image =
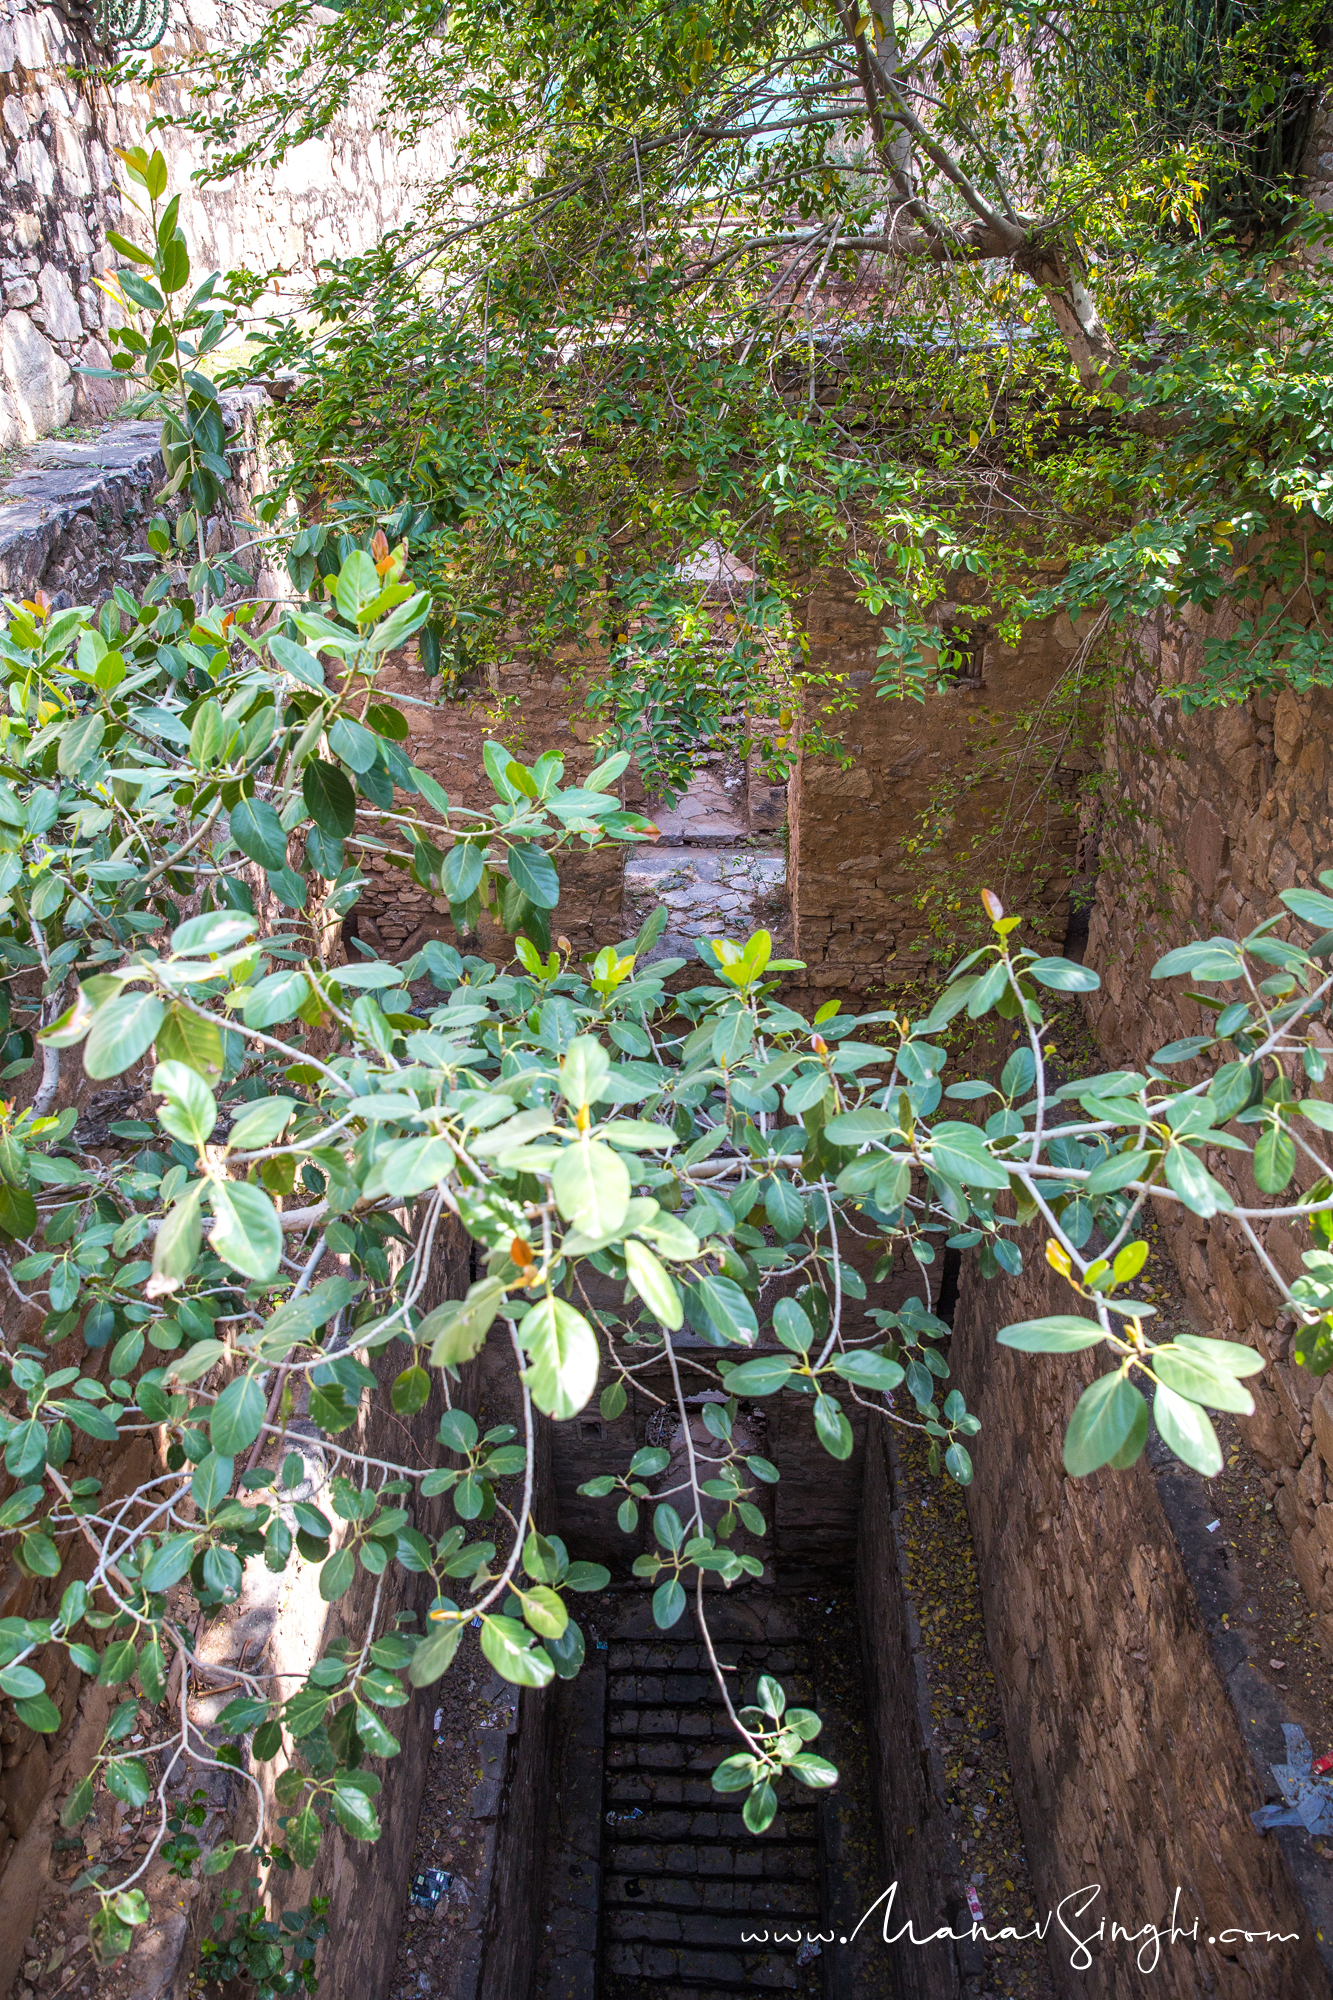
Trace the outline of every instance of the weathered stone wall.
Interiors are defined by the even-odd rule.
[[[116,310],[96,281],[120,261],[105,243],[108,226],[134,238],[143,222],[119,197],[116,149],[149,143],[167,154],[171,189],[183,193],[180,217],[196,272],[237,267],[282,271],[281,297],[298,289],[319,259],[361,251],[410,214],[416,176],[438,170],[449,154],[449,135],[443,125],[416,151],[400,150],[375,130],[376,91],[367,85],[325,135],[302,144],[277,171],[198,188],[189,182],[203,158],[199,142],[177,130],[148,133],[149,120],[184,108],[183,86],[165,77],[148,86],[104,86],[98,75],[106,60],[58,9],[26,0],[5,0],[0,20],[0,258],[5,310],[0,325],[0,450],[105,414],[117,400],[116,384],[86,380],[72,370],[110,364],[105,336]],[[173,0],[166,37],[153,58],[159,69],[200,49],[239,43],[260,30],[268,11],[253,1]]]
[[[909,1594],[894,1491],[893,1450],[888,1425],[874,1422],[867,1430],[857,1552],[857,1595],[867,1709],[869,1715],[873,1789],[888,1882],[900,1884],[888,1931],[894,1935],[911,1916],[918,1937],[951,1925],[964,1905],[957,1851],[949,1823],[943,1762],[934,1740],[917,1617]],[[922,1951],[902,1942],[889,1948],[893,1992],[902,2000],[950,2000],[961,1991],[959,1958],[947,1941]]]
[[[1100,829],[1100,874],[1087,951],[1103,982],[1086,1005],[1107,1063],[1141,1069],[1157,1049],[1204,1026],[1206,1011],[1188,998],[1189,980],[1152,981],[1150,973],[1159,955],[1195,936],[1243,935],[1279,908],[1278,892],[1293,886],[1317,886],[1318,871],[1333,864],[1333,813],[1328,790],[1333,697],[1321,690],[1186,715],[1157,689],[1188,671],[1190,637],[1163,625],[1142,632],[1140,669],[1118,687],[1107,733],[1108,798]],[[1255,1345],[1269,1363],[1253,1385],[1257,1413],[1238,1420],[1247,1445],[1267,1470],[1275,1506],[1327,1650],[1333,1646],[1333,1391],[1292,1361],[1290,1321],[1279,1312],[1279,1294],[1240,1231],[1220,1215],[1206,1221],[1173,1206],[1160,1217],[1198,1327]],[[1216,1149],[1205,1156],[1210,1171],[1250,1206],[1280,1206],[1283,1198],[1257,1192],[1244,1155]],[[1308,1236],[1276,1220],[1256,1231],[1272,1264],[1289,1280],[1299,1276]],[[1205,1074],[1202,1065],[1183,1065],[1171,1073],[1188,1081]],[[1327,1095],[1333,1085],[1302,1082],[1299,1094]],[[1303,1162],[1297,1180],[1307,1186],[1317,1173]]]
[[[160,505],[153,500],[165,477],[157,422],[129,422],[111,425],[89,441],[45,440],[23,455],[17,473],[0,490],[0,592],[15,598],[32,597],[40,588],[60,607],[73,602],[97,606],[118,583],[137,594],[151,573],[132,558],[144,554],[148,522],[161,512],[172,518],[183,507],[180,496]],[[261,437],[262,390],[227,391],[221,404],[232,445],[234,476],[204,531],[209,554],[234,553],[240,565],[256,576],[260,595],[271,595],[278,585],[259,558],[249,517],[254,496],[267,481],[267,457]]]
[[[1333,1991],[1279,1841],[1256,1832],[1247,1815],[1262,1802],[1251,1760],[1214,1659],[1150,1463],[1073,1480],[1062,1469],[1060,1445],[1072,1407],[1098,1367],[1087,1355],[1029,1356],[999,1346],[993,1336],[1006,1323],[1067,1308],[1067,1290],[1045,1265],[1037,1232],[1027,1231],[1023,1276],[987,1286],[966,1265],[950,1354],[955,1380],[982,1421],[968,1497],[992,1661],[1003,1704],[1016,1796],[1041,1915],[1091,1884],[1102,1889],[1081,1917],[1066,1902],[1063,1917],[1079,1938],[1107,1920],[1107,1941],[1094,1943],[1091,1969],[1072,1967],[1073,1941],[1053,1922],[1047,1948],[1058,1991],[1085,1999],[1212,1994],[1218,2000],[1310,2000]],[[1178,1928],[1198,1933],[1163,1945],[1159,1964],[1139,1967],[1137,1942],[1110,1941],[1110,1924],[1169,1926],[1178,1889]],[[1284,1945],[1213,1940],[1234,1926],[1296,1934]],[[1283,1754],[1277,1729],[1269,1755]]]
[[[946,897],[972,897],[964,916],[974,915],[975,891],[988,884],[1028,915],[1030,938],[1060,944],[1065,936],[1078,835],[1072,797],[1086,759],[1074,741],[1054,752],[1044,735],[1017,765],[1012,755],[1036,712],[1082,656],[1083,637],[1065,616],[1031,627],[1016,651],[987,636],[968,678],[923,702],[881,698],[871,684],[880,642],[880,623],[857,603],[847,578],[818,579],[806,607],[811,671],[847,674],[860,693],[856,708],[838,724],[852,762],[843,769],[835,758],[804,759],[793,787],[790,877],[798,956],[807,962],[806,984],[858,995],[911,982],[925,975],[937,948],[919,894],[934,881]],[[928,852],[908,854],[928,811],[936,816],[936,841]],[[1012,865],[1012,849],[1040,830],[1037,858]],[[958,859],[980,833],[989,836],[975,863],[959,868]]]

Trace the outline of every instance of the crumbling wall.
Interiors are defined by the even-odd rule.
[[[1116,689],[1107,732],[1107,796],[1099,831],[1100,871],[1087,952],[1103,983],[1087,1000],[1089,1018],[1107,1064],[1141,1070],[1161,1046],[1202,1029],[1209,1016],[1189,995],[1189,980],[1152,981],[1150,973],[1158,956],[1198,935],[1242,936],[1277,910],[1280,890],[1317,884],[1318,871],[1333,866],[1333,810],[1328,793],[1333,696],[1323,689],[1188,714],[1158,690],[1186,675],[1201,632],[1162,622],[1141,631],[1134,665]],[[1174,1206],[1160,1217],[1198,1327],[1255,1345],[1269,1364],[1253,1387],[1257,1413],[1237,1421],[1248,1446],[1266,1470],[1277,1513],[1326,1649],[1333,1645],[1333,1383],[1324,1386],[1291,1359],[1291,1324],[1280,1312],[1280,1296],[1238,1229],[1222,1215],[1205,1220]],[[1204,1155],[1209,1170],[1248,1206],[1281,1206],[1285,1198],[1257,1192],[1244,1155],[1216,1149]],[[1301,1274],[1300,1254],[1311,1240],[1287,1222],[1273,1221],[1256,1231],[1274,1265],[1289,1281]],[[1206,1075],[1203,1064],[1184,1064],[1170,1073],[1187,1082]],[[1333,1085],[1301,1079],[1299,1095],[1327,1095]],[[1302,1162],[1297,1183],[1307,1186],[1318,1176]],[[1309,941],[1309,927],[1293,925],[1295,934]],[[1253,1128],[1235,1128],[1252,1144]],[[1333,1048],[1321,1026],[1315,1038]]]

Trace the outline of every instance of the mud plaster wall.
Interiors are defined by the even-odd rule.
[[[147,132],[150,119],[182,110],[186,95],[177,81],[108,86],[98,74],[107,60],[54,8],[22,0],[0,0],[0,273],[5,309],[0,325],[0,450],[106,413],[117,398],[116,384],[85,381],[73,368],[109,364],[105,335],[115,309],[95,281],[119,261],[105,244],[108,226],[134,238],[142,224],[117,193],[117,148],[157,144],[167,156],[171,189],[183,191],[181,221],[197,274],[216,268],[283,269],[280,298],[295,292],[320,259],[359,253],[411,214],[417,178],[440,173],[451,155],[450,133],[441,121],[415,150],[400,149],[375,130],[376,91],[363,86],[324,136],[302,143],[277,170],[197,189],[189,181],[203,157],[199,142],[181,131]],[[200,50],[239,44],[266,24],[269,11],[252,0],[221,6],[213,0],[173,0],[166,36],[152,60],[159,68]]]
[[[1053,1923],[1048,1952],[1059,1992],[1089,2000],[1136,1995],[1185,2000],[1204,1993],[1228,2000],[1314,2000],[1332,1991],[1277,1842],[1252,1828],[1247,1813],[1263,1802],[1146,1456],[1131,1470],[1072,1480],[1063,1471],[1059,1446],[1075,1402],[1098,1368],[1086,1355],[1028,1356],[998,1346],[994,1333],[1007,1323],[1066,1309],[1068,1291],[1044,1263],[1038,1233],[1023,1235],[1024,1273],[987,1285],[965,1264],[950,1356],[957,1383],[984,1425],[974,1448],[976,1479],[967,1493],[992,1662],[1003,1706],[1018,1807],[1041,1915],[1087,1884],[1104,1889],[1083,1918],[1065,1913],[1078,1936],[1116,1919],[1128,1928],[1168,1922],[1178,1887],[1182,1928],[1201,1918],[1198,1942],[1178,1941],[1148,1973],[1137,1968],[1133,1944],[1098,1945],[1092,1970],[1071,1969],[1072,1941]],[[1279,1946],[1209,1946],[1207,1937],[1248,1917],[1257,1926],[1299,1934],[1300,1942]]]
[[[1008,734],[1049,695],[1077,657],[1082,637],[1065,616],[1029,627],[1017,651],[989,636],[973,679],[926,701],[880,699],[871,684],[881,640],[879,622],[856,603],[849,581],[835,577],[818,580],[807,603],[811,670],[849,674],[860,698],[840,726],[851,764],[841,770],[837,758],[804,759],[792,790],[791,880],[797,955],[807,962],[809,986],[857,995],[910,982],[924,974],[936,949],[925,914],[913,901],[930,876],[957,876],[955,857],[987,823],[998,829],[987,858],[999,890],[1012,835],[1040,813],[1047,832],[1039,859],[1024,878],[1004,883],[1005,902],[1029,913],[1031,938],[1064,941],[1078,835],[1072,802],[1083,760],[1072,748],[1053,766],[1034,760],[1012,790],[1009,778],[988,774],[987,738]],[[943,831],[945,846],[922,859],[904,850],[936,793],[962,775],[963,782]],[[964,869],[966,893],[984,885]]]
[[[1101,990],[1087,997],[1089,1017],[1107,1062],[1140,1069],[1158,1048],[1205,1025],[1205,1011],[1187,998],[1188,980],[1151,981],[1157,956],[1197,935],[1241,936],[1273,913],[1281,889],[1317,884],[1318,871],[1333,864],[1333,696],[1323,690],[1186,715],[1156,690],[1188,669],[1190,638],[1178,628],[1148,627],[1141,635],[1142,666],[1118,687],[1107,733],[1108,801],[1099,833],[1100,872],[1087,956],[1101,974]],[[1249,1342],[1269,1360],[1254,1386],[1256,1414],[1238,1419],[1246,1443],[1276,1483],[1274,1505],[1326,1650],[1333,1644],[1333,1380],[1323,1385],[1290,1359],[1290,1322],[1279,1313],[1279,1297],[1250,1246],[1224,1216],[1205,1221],[1173,1206],[1159,1213],[1199,1328]],[[1240,1155],[1217,1149],[1206,1156],[1208,1169],[1249,1206],[1278,1206],[1284,1197],[1259,1195]],[[1311,1240],[1288,1224],[1275,1221],[1257,1231],[1270,1259],[1289,1281],[1301,1274],[1300,1252]],[[1171,1072],[1187,1083],[1205,1075],[1203,1065],[1185,1064]],[[1315,1087],[1302,1079],[1300,1094],[1329,1095],[1333,1079]],[[1297,1171],[1303,1185],[1317,1177],[1310,1169]],[[1322,1026],[1315,1037],[1332,1047]],[[1308,941],[1308,927],[1291,927]]]

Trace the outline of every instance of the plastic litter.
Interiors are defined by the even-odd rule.
[[[818,1941],[807,1938],[802,1943],[797,1953],[795,1962],[797,1967],[803,1967],[813,1963],[817,1959],[822,1956],[822,1948]]]
[[[610,1811],[606,1815],[606,1823],[613,1828],[633,1823],[644,1816],[642,1807],[635,1808],[621,1812]]]
[[[440,1869],[431,1868],[417,1872],[412,1879],[410,1901],[415,1906],[433,1912],[442,1899],[448,1895],[452,1878],[448,1873]]]
[[[1333,1759],[1324,1756],[1315,1766],[1311,1745],[1299,1725],[1283,1725],[1287,1762],[1270,1766],[1274,1778],[1282,1791],[1284,1804],[1271,1804],[1251,1813],[1252,1822],[1262,1831],[1279,1826],[1303,1826],[1311,1834],[1333,1832],[1333,1779],[1323,1774],[1333,1768]]]
[[[983,1911],[976,1887],[969,1883],[966,1890],[966,1898],[969,1911],[974,1922],[980,1924],[983,1920]]]

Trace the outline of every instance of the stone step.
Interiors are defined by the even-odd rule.
[[[607,1852],[606,1873],[633,1879],[674,1876],[743,1882],[805,1883],[817,1880],[819,1872],[818,1850],[813,1843],[795,1842],[756,1845],[750,1849],[734,1852],[726,1845],[685,1840],[661,1844],[628,1840]]]
[[[744,1748],[725,1710],[719,1703],[714,1713],[703,1707],[686,1709],[646,1706],[638,1707],[615,1705],[608,1712],[608,1732],[609,1736],[644,1739],[668,1737],[694,1738],[735,1738],[737,1749]]]
[[[813,1871],[806,1879],[782,1878],[738,1881],[731,1877],[702,1877],[694,1875],[654,1874],[646,1870],[640,1874],[607,1876],[605,1887],[607,1906],[690,1912],[761,1914],[773,1918],[815,1918],[819,1910],[818,1886]]]
[[[793,1957],[774,1952],[697,1951],[650,1942],[629,1942],[609,1940],[605,1955],[608,1972],[619,1977],[618,2000],[649,2000],[660,2000],[661,1981],[676,1981],[692,1992],[691,2000],[696,2000],[699,1992],[797,1991],[798,1977]],[[637,1978],[646,1982],[641,1989],[624,1981]]]
[[[708,1776],[693,1777],[676,1774],[648,1774],[613,1768],[605,1774],[605,1795],[608,1805],[643,1808],[648,1806],[717,1805],[718,1797]]]
[[[617,1825],[607,1827],[611,1850],[618,1841],[630,1840],[637,1846],[647,1842],[700,1841],[784,1842],[813,1842],[816,1837],[815,1808],[783,1807],[765,1833],[759,1837],[745,1829],[738,1804],[736,1810],[657,1807],[644,1808],[636,1819],[629,1816],[635,1809],[630,1807],[616,1813]]]

